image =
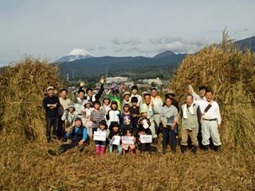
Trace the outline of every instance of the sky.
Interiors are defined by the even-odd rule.
[[[65,55],[76,48],[81,48],[86,50],[99,57],[108,55],[113,56],[146,56],[150,57],[166,50],[171,50],[177,53],[193,53],[210,44],[220,42],[222,36],[222,32],[225,28],[229,33],[230,39],[238,40],[255,36],[255,27],[254,23],[255,13],[255,0],[249,0],[134,0],[42,0],[0,0],[0,64],[1,66],[22,60],[25,56],[46,59],[51,62]]]

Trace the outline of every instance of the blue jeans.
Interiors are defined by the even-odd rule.
[[[118,149],[119,154],[122,154],[122,149],[121,145],[116,145],[110,144],[109,147],[109,152],[112,153],[114,149],[114,147],[117,147]]]
[[[176,136],[176,128],[173,130],[171,130],[171,126],[167,126],[165,129],[164,127],[162,132],[163,134],[163,141],[162,139],[163,149],[164,147],[166,148],[169,143],[172,150],[176,150],[176,143],[177,145]]]

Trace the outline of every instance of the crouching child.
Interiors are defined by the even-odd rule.
[[[49,154],[54,156],[55,155],[59,155],[65,152],[66,150],[71,149],[77,147],[79,151],[83,151],[85,143],[85,140],[86,142],[88,136],[87,133],[87,128],[83,126],[81,118],[76,118],[75,121],[75,125],[67,129],[66,137],[70,139],[71,141],[70,143],[66,144],[62,144],[57,151],[51,150],[52,149],[48,150],[48,152]]]
[[[131,129],[127,129],[124,134],[124,136],[122,136],[122,150],[124,155],[128,153],[129,151],[131,156],[132,155],[135,153],[135,146],[136,138],[134,137],[133,130]]]
[[[143,116],[139,119],[138,124],[138,128],[137,139],[138,149],[142,152],[148,151],[149,153],[153,152],[157,152],[157,148],[151,146],[152,140],[152,135],[151,131],[149,127],[150,127],[150,121],[146,116],[147,113],[145,112],[143,112]],[[143,137],[141,137],[145,135],[147,135],[147,138]]]
[[[104,155],[106,151],[106,146],[107,142],[106,141],[109,135],[109,131],[107,127],[106,121],[105,120],[101,120],[103,121],[99,122],[99,126],[96,131],[97,132],[103,133],[102,134],[102,140],[100,137],[100,140],[96,138],[95,137],[96,132],[94,135],[95,147],[96,154],[99,154]]]
[[[123,154],[122,153],[122,149],[121,142],[120,138],[122,134],[119,126],[118,123],[112,123],[111,127],[110,127],[109,144],[109,152],[112,153],[116,147],[118,150],[119,155]]]

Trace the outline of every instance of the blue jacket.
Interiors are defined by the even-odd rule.
[[[67,133],[66,132],[66,137],[69,138],[73,139],[71,140],[74,141],[78,141],[82,140],[86,141],[88,136],[87,133],[87,128],[83,126],[79,127],[79,128],[74,126],[74,127],[71,132]]]

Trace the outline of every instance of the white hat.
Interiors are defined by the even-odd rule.
[[[123,97],[125,97],[125,95],[131,95],[130,92],[127,91],[123,93]]]
[[[47,89],[47,91],[52,90],[54,90],[54,87],[52,86],[48,86]]]

